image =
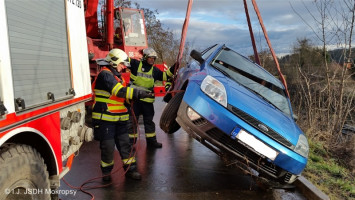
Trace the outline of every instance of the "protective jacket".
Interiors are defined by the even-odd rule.
[[[130,68],[131,72],[131,73],[130,77],[133,84],[130,86],[137,88],[153,92],[154,82],[158,80],[161,81],[167,81],[168,79],[169,78],[173,76],[174,68],[174,66],[169,68],[167,71],[163,72],[153,65],[149,65],[146,61],[140,61],[133,59],[132,58],[130,62],[131,66]],[[140,100],[145,102],[152,103],[156,100],[153,96],[152,98],[148,98],[140,99]]]
[[[129,117],[128,111],[124,104],[133,98],[134,93],[134,89],[130,87],[126,87],[126,83],[121,77],[120,73],[119,73],[110,66],[105,66],[99,74],[93,83],[92,86],[94,93],[94,101],[92,117],[94,119],[107,121],[111,122],[122,121],[128,121]]]

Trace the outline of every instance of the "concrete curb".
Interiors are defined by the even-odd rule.
[[[305,178],[306,177],[300,176],[294,183],[294,184],[297,188],[297,190],[304,195],[307,199],[318,200],[330,200],[330,198],[324,193],[320,190],[314,185]]]
[[[325,194],[321,191],[314,185],[305,178],[301,176],[292,184],[296,187],[295,190],[279,189],[273,189],[272,193],[273,197],[273,200],[297,199],[298,200],[309,200],[307,199],[314,200],[330,200],[330,198]]]

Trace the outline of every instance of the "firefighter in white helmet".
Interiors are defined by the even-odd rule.
[[[141,175],[137,170],[135,157],[130,154],[131,150],[127,128],[127,122],[129,118],[128,110],[125,106],[124,103],[133,99],[149,98],[153,96],[152,93],[136,89],[130,87],[126,87],[126,83],[122,78],[120,72],[125,68],[130,65],[128,57],[126,53],[119,49],[112,49],[105,59],[98,60],[97,62],[102,68],[102,69],[94,81],[92,86],[95,97],[92,115],[95,139],[100,141],[101,159],[101,165],[100,165],[103,175],[103,181],[111,181],[111,174],[114,164],[114,150],[116,145],[121,157],[125,169],[129,168],[125,176],[138,180],[141,179]]]
[[[155,61],[158,57],[156,52],[152,48],[148,48],[143,50],[143,58],[139,61],[131,58],[130,65],[131,76],[130,74],[131,82],[131,87],[142,89],[149,92],[153,92],[154,84],[155,80],[166,81],[173,76],[174,67],[169,68],[167,71],[163,72],[154,66]],[[155,129],[155,124],[153,121],[154,113],[155,113],[153,104],[155,100],[155,97],[149,97],[145,98],[141,98],[133,103],[133,107],[134,113],[138,121],[139,115],[143,114],[143,119],[146,139],[148,147],[157,148],[161,148],[162,144],[157,141]],[[136,127],[130,124],[129,125],[129,135],[131,143],[136,140]],[[129,123],[132,123],[132,116]]]

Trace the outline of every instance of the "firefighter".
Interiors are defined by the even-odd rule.
[[[131,72],[130,77],[131,83],[131,87],[138,88],[144,90],[148,92],[153,92],[154,84],[155,80],[166,81],[173,76],[174,67],[169,68],[167,71],[163,72],[157,68],[158,67],[153,66],[157,58],[157,54],[152,48],[148,48],[143,50],[143,57],[140,61],[133,59],[131,59],[129,68]],[[162,144],[157,141],[155,129],[155,124],[153,121],[154,113],[155,113],[153,104],[156,98],[153,97],[146,98],[142,98],[137,101],[133,102],[133,110],[138,122],[139,115],[142,114],[143,118],[145,133],[146,141],[148,147],[157,148],[161,148]],[[132,116],[130,116],[129,125],[129,132],[130,142],[133,144],[136,139],[137,134],[135,125],[132,125],[133,121]]]
[[[115,145],[116,145],[122,160],[124,169],[127,170],[126,176],[137,180],[141,180],[141,174],[137,171],[136,160],[131,150],[127,128],[127,120],[129,119],[128,110],[124,104],[133,99],[150,98],[154,95],[148,92],[136,89],[130,87],[126,87],[126,83],[121,77],[120,72],[129,65],[128,57],[126,53],[119,49],[112,49],[105,59],[99,60],[97,63],[101,66],[101,70],[94,82],[92,86],[95,97],[92,115],[95,139],[100,141],[101,159],[101,167],[104,182],[111,181],[111,172],[114,166],[114,158],[113,160]]]

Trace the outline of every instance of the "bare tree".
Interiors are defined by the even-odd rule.
[[[344,0],[341,2],[330,0],[314,0],[312,4],[317,12],[311,12],[311,9],[303,2],[306,9],[313,20],[307,20],[301,15],[294,10],[304,22],[311,29],[322,45],[321,52],[323,59],[320,64],[323,70],[319,71],[315,70],[307,70],[302,66],[302,62],[299,63],[299,72],[300,78],[304,81],[301,85],[302,97],[308,109],[307,117],[309,126],[315,126],[315,121],[320,123],[316,125],[319,130],[325,132],[329,139],[329,144],[332,144],[335,138],[341,137],[341,129],[351,113],[354,109],[354,87],[349,84],[355,84],[351,79],[347,67],[350,61],[350,65],[353,65],[353,58],[351,45],[355,18],[355,0]],[[336,62],[331,60],[327,47],[329,44],[336,44],[343,49],[343,56]],[[316,77],[323,74],[325,81]],[[314,68],[317,66],[310,66]]]
[[[168,28],[164,27],[164,26],[156,16],[159,14],[157,10],[151,10],[147,8],[142,8],[136,3],[136,7],[144,11],[146,27],[148,39],[148,45],[153,48],[157,52],[158,56],[158,62],[165,62],[168,66],[172,66],[176,62],[176,58],[178,54],[179,46],[180,42],[179,38],[175,38],[175,36],[172,31]],[[186,63],[188,50],[189,45],[186,45],[186,51],[184,51],[183,59],[183,63]]]

